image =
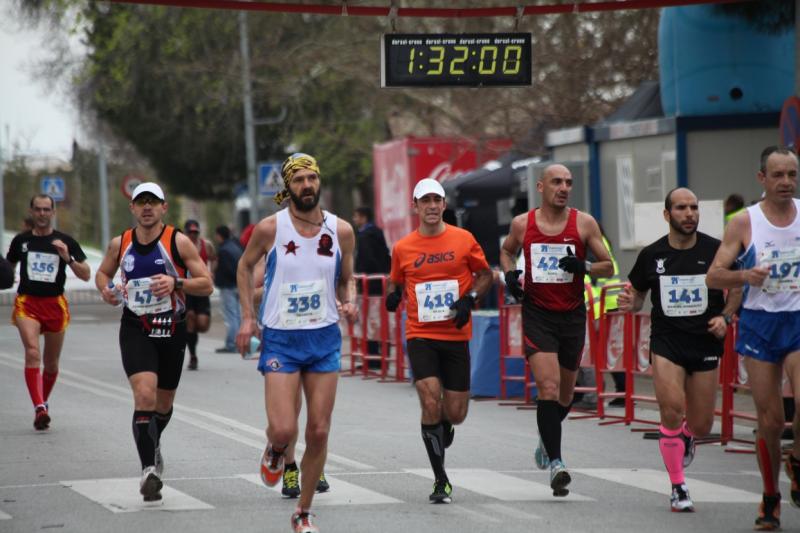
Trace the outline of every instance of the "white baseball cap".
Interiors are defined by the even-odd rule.
[[[136,199],[139,195],[145,193],[149,193],[155,196],[160,200],[165,201],[165,196],[161,187],[157,184],[153,182],[145,182],[138,185],[134,190],[131,197],[132,201]]]
[[[445,191],[439,182],[430,178],[426,178],[419,181],[416,185],[413,192],[413,199],[416,200],[423,197],[428,194],[435,194],[443,198],[445,197]]]

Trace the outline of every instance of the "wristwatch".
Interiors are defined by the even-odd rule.
[[[473,290],[469,292],[469,296],[473,299],[473,302],[477,302],[478,296],[478,292],[474,290]]]
[[[727,326],[728,325],[730,324],[732,320],[732,316],[728,314],[722,314],[722,316]]]
[[[70,265],[76,261],[75,257],[71,255],[70,254],[70,258],[68,262],[67,261],[67,265]]]
[[[183,288],[183,279],[176,277],[174,277],[174,290],[182,290]]]
[[[585,271],[588,273],[590,273],[592,269],[592,262],[591,262],[587,260],[585,262]]]

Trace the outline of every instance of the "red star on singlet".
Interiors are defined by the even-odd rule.
[[[290,253],[296,255],[296,250],[300,247],[295,244],[293,240],[288,243],[289,244],[283,245],[286,250],[285,254],[287,255]]]

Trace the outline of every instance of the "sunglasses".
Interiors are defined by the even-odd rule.
[[[134,199],[133,203],[138,206],[143,206],[147,204],[154,205],[159,205],[163,204],[163,201],[154,196],[148,196],[141,195]]]

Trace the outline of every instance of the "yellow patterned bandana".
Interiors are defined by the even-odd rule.
[[[297,171],[304,169],[309,169],[316,173],[319,178],[320,172],[318,164],[314,157],[304,153],[295,153],[288,157],[283,164],[281,168],[281,173],[284,184],[283,190],[276,194],[274,199],[277,205],[281,205],[285,199],[289,198],[289,184],[292,177]]]

